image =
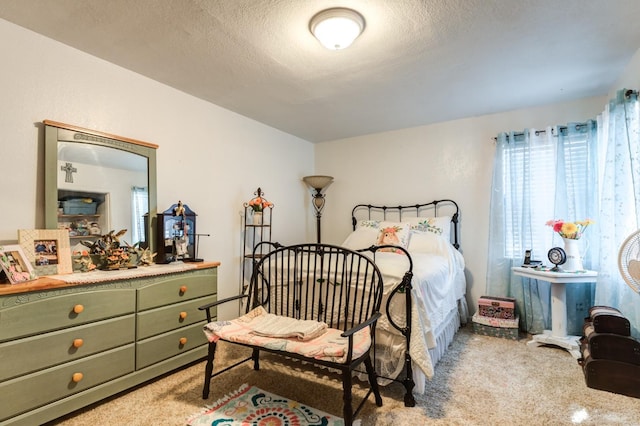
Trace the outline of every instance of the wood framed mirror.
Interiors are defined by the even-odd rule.
[[[82,241],[94,239],[111,231],[128,230],[120,240],[132,245],[139,242],[145,247],[150,247],[152,252],[156,252],[155,229],[157,206],[156,179],[156,144],[145,142],[44,119],[45,129],[45,228],[50,229],[70,228],[70,245],[72,250]]]

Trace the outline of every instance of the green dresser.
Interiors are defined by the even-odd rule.
[[[207,352],[206,340],[201,329],[207,319],[197,307],[215,301],[217,296],[217,262],[207,262],[176,271],[176,265],[159,265],[115,274],[117,278],[100,278],[99,283],[66,283],[46,278],[12,286],[0,284],[0,425],[26,425],[41,424],[203,358]],[[91,277],[82,273],[82,278]]]

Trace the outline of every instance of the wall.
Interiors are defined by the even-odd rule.
[[[220,297],[236,294],[240,278],[240,209],[260,185],[274,204],[274,238],[285,242],[299,241],[313,235],[314,229],[309,194],[301,180],[302,176],[313,174],[313,144],[196,98],[7,22],[0,19],[0,56],[4,65],[0,68],[0,130],[0,166],[3,176],[2,204],[4,212],[0,230],[0,241],[16,241],[18,230],[44,227],[43,208],[43,120],[48,119],[157,144],[158,188],[158,208],[163,211],[180,199],[197,213],[197,231],[212,236],[200,238],[199,257],[223,262],[219,272]],[[223,318],[229,315],[229,310],[222,310]]]
[[[442,198],[451,198],[460,205],[461,250],[465,257],[469,307],[474,307],[479,296],[485,293],[489,213],[494,146],[493,139],[499,132],[529,128],[542,128],[551,125],[584,120],[595,116],[603,110],[607,97],[596,97],[573,102],[483,116],[323,143],[316,145],[316,173],[334,175],[335,181],[327,190],[325,211],[323,215],[323,242],[341,243],[350,231],[350,216],[352,207],[359,203],[367,203],[393,205],[426,202]],[[538,253],[536,258],[542,258],[547,253]]]
[[[616,91],[623,88],[635,90],[640,90],[640,49],[638,49],[627,65],[625,69],[609,92],[609,98],[614,98]]]

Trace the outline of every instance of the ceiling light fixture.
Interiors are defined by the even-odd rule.
[[[356,38],[362,33],[365,27],[365,22],[364,18],[361,14],[354,10],[346,8],[332,8],[321,11],[312,17],[309,26],[311,33],[319,40],[322,45],[331,50],[338,50],[343,49],[351,45]]]

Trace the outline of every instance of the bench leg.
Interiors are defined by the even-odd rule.
[[[342,371],[343,389],[343,415],[345,423],[345,426],[350,426],[353,422],[352,392],[352,379],[351,372],[348,368]]]
[[[370,384],[372,390],[374,394],[375,400],[377,406],[382,406],[382,399],[380,394],[379,387],[377,381],[377,376],[373,367],[372,363],[371,358],[367,357],[364,361]]]
[[[203,399],[207,399],[209,395],[210,391],[210,383],[212,376],[214,365],[214,361],[216,346],[216,342],[211,342],[208,346],[208,353],[206,365],[205,370],[205,377],[203,391]]]
[[[254,370],[257,371],[260,369],[259,360],[259,354],[261,352],[257,349],[253,349],[252,355],[252,359],[254,363]]]

